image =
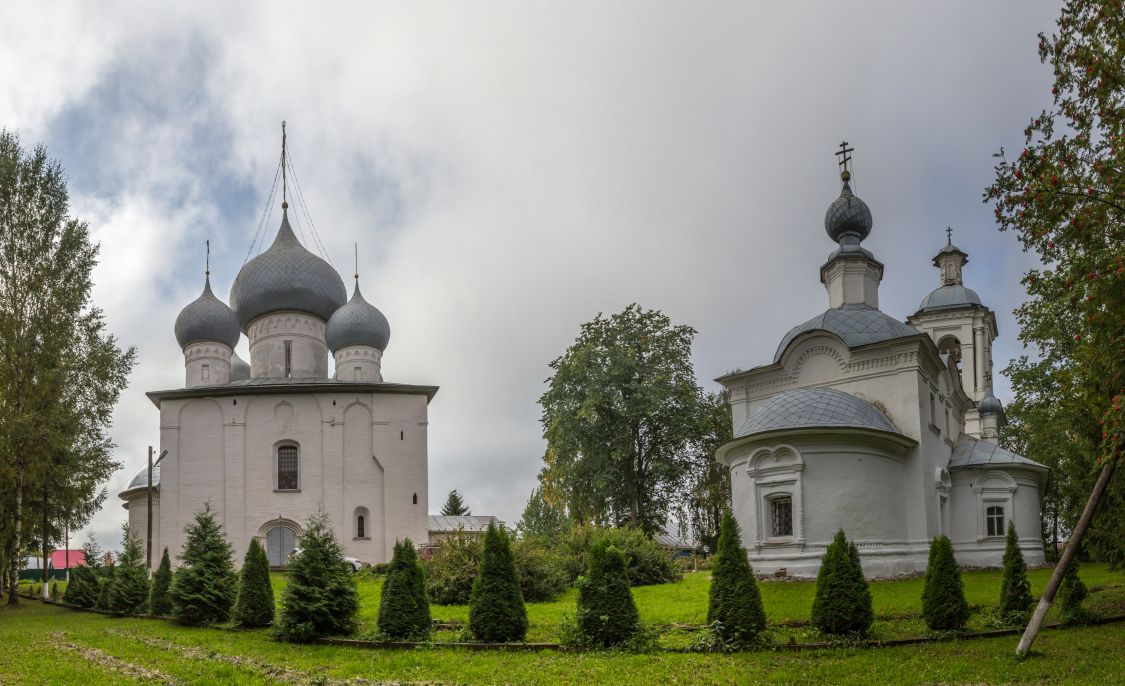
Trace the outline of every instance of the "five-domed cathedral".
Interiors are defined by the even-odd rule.
[[[1013,522],[1029,563],[1043,562],[1039,504],[1048,479],[1048,468],[996,445],[1004,410],[992,392],[991,345],[997,334],[996,317],[961,280],[968,255],[948,241],[933,260],[941,272],[941,286],[928,295],[906,323],[880,311],[878,293],[885,266],[861,244],[873,230],[870,208],[852,192],[847,164],[851,150],[842,145],[843,189],[826,212],[825,229],[837,246],[820,269],[820,280],[828,291],[829,309],[790,330],[781,340],[772,363],[717,379],[729,392],[734,438],[717,451],[717,459],[730,469],[733,509],[756,572],[815,576],[826,547],[840,528],[857,543],[867,576],[887,576],[924,571],[931,538],[943,534],[951,537],[960,564],[996,567],[1002,560],[1007,524]]]
[[[292,229],[284,186],[288,162],[283,144],[281,167],[283,195],[281,225],[270,247],[245,263],[232,285],[229,307],[212,293],[208,269],[202,294],[180,312],[174,330],[185,359],[185,387],[147,393],[160,412],[160,448],[166,453],[153,473],[158,495],[153,508],[152,563],[158,563],[163,546],[175,557],[183,549],[185,527],[205,505],[215,512],[239,558],[255,536],[265,545],[271,564],[285,564],[308,517],[322,509],[334,524],[345,554],[370,563],[388,561],[395,541],[407,538],[422,544],[427,538],[427,407],[438,388],[383,382],[382,357],[390,340],[389,320],[360,294],[358,272],[351,300],[335,267],[303,246]],[[121,493],[134,531],[146,531],[146,469]],[[234,351],[244,333],[248,339],[250,360],[245,363]],[[329,354],[334,359],[334,375],[329,377]]]

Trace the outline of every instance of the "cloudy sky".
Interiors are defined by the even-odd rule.
[[[387,314],[394,333],[383,363],[387,380],[442,386],[430,409],[430,503],[437,508],[450,488],[459,488],[474,511],[515,521],[535,481],[543,450],[537,402],[551,360],[568,347],[582,322],[635,301],[698,329],[693,359],[702,385],[730,369],[767,363],[786,330],[828,307],[817,269],[834,246],[824,234],[823,211],[840,189],[833,151],[843,138],[855,146],[855,190],[872,208],[876,226],[864,245],[886,264],[880,307],[904,319],[939,281],[930,260],[953,225],[955,242],[971,255],[965,279],[999,316],[998,367],[1021,350],[1011,312],[1023,298],[1018,276],[1029,262],[1011,234],[999,234],[981,197],[999,147],[1018,147],[1026,120],[1049,102],[1050,70],[1038,62],[1036,32],[1053,28],[1057,2],[810,2],[180,3],[7,2],[0,4],[0,125],[18,131],[27,145],[42,141],[68,171],[75,215],[88,220],[102,248],[95,297],[122,343],[138,347],[139,361],[117,410],[113,435],[123,467],[112,479],[108,503],[91,526],[104,545],[116,545],[124,515],[115,494],[142,466],[148,445],[158,442],[158,413],[143,392],[183,385],[182,357],[171,330],[176,314],[201,291],[205,240],[212,240],[212,282],[223,299],[252,245],[277,166],[281,120],[287,120],[292,156],[313,220],[334,264],[348,277],[356,241],[365,295]],[[273,207],[266,241],[276,232],[279,211]],[[1010,398],[1003,377],[997,395]]]

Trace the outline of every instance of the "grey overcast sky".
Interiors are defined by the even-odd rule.
[[[104,546],[117,546],[124,514],[115,493],[143,466],[147,445],[158,442],[158,413],[143,392],[183,385],[182,357],[171,329],[176,316],[201,291],[205,240],[212,240],[212,281],[223,300],[249,249],[274,178],[282,120],[287,120],[292,158],[317,230],[349,286],[353,243],[357,241],[364,294],[387,314],[393,331],[383,370],[390,381],[441,385],[430,411],[430,495],[434,508],[456,487],[474,511],[516,521],[540,467],[543,448],[537,403],[552,360],[572,342],[582,322],[635,301],[698,329],[693,360],[702,386],[727,370],[767,363],[785,331],[828,307],[817,269],[833,247],[823,230],[823,211],[840,189],[833,151],[843,138],[855,146],[855,189],[874,211],[874,230],[864,245],[886,264],[881,309],[904,319],[939,281],[930,260],[952,225],[955,242],[971,255],[965,280],[999,316],[998,369],[1021,350],[1011,312],[1023,298],[1018,276],[1029,262],[1012,235],[999,233],[980,197],[992,174],[992,152],[1021,145],[1025,121],[1049,103],[1050,69],[1038,62],[1036,32],[1052,30],[1059,3],[1022,0],[924,2],[387,2],[323,3],[269,2],[113,3],[9,1],[0,4],[0,125],[18,131],[27,145],[43,142],[68,170],[74,215],[88,220],[102,248],[94,298],[123,344],[138,346],[138,364],[116,411],[113,435],[122,468],[108,484],[111,495],[91,526]],[[277,231],[278,209],[274,207],[266,241]],[[998,396],[1009,400],[1007,381],[998,379]]]

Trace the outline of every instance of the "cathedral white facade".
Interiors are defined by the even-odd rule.
[[[345,554],[370,563],[389,561],[395,540],[407,538],[424,545],[428,535],[427,407],[438,388],[385,382],[382,376],[382,358],[391,334],[385,315],[363,298],[357,281],[350,301],[336,269],[303,247],[291,229],[286,210],[273,245],[243,266],[231,289],[229,308],[211,292],[208,273],[202,295],[182,310],[174,331],[184,354],[185,387],[147,393],[160,412],[160,448],[167,453],[154,473],[152,564],[158,564],[162,548],[167,547],[174,561],[185,543],[184,529],[207,504],[216,514],[240,561],[252,537],[261,540],[272,565],[285,564],[309,516],[323,509],[333,523]],[[133,531],[143,537],[147,527],[146,472],[140,473],[121,494]],[[249,365],[233,352],[243,333],[249,338]],[[335,376],[328,377],[328,355],[334,356]]]
[[[1047,484],[1048,468],[996,445],[1004,409],[993,394],[991,346],[998,333],[994,315],[961,280],[968,255],[949,242],[934,259],[942,284],[927,296],[906,323],[879,311],[878,291],[885,266],[860,244],[873,227],[868,206],[851,192],[847,170],[841,194],[828,208],[824,225],[838,247],[820,268],[820,278],[828,293],[829,309],[786,333],[771,363],[717,379],[729,392],[734,438],[718,450],[716,458],[730,469],[733,509],[755,572],[814,577],[826,548],[839,528],[858,545],[865,573],[872,578],[925,571],[931,538],[943,534],[951,537],[959,564],[971,566],[1000,566],[1008,521],[1014,522],[1024,556],[1031,565],[1044,562],[1039,504]]]

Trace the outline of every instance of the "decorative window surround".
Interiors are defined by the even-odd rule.
[[[998,506],[1003,508],[1005,530],[1009,518],[1014,511],[1014,495],[1017,489],[1017,485],[1014,479],[1005,472],[988,470],[971,485],[978,500],[977,515],[978,541],[1003,538],[1004,534],[988,536],[987,529],[986,511],[988,507]]]
[[[746,473],[752,484],[756,524],[754,534],[754,545],[758,548],[775,545],[804,544],[802,488],[802,475],[805,465],[799,453],[792,446],[782,445],[757,450],[749,458]],[[771,536],[771,499],[789,497],[791,504],[791,536]]]

